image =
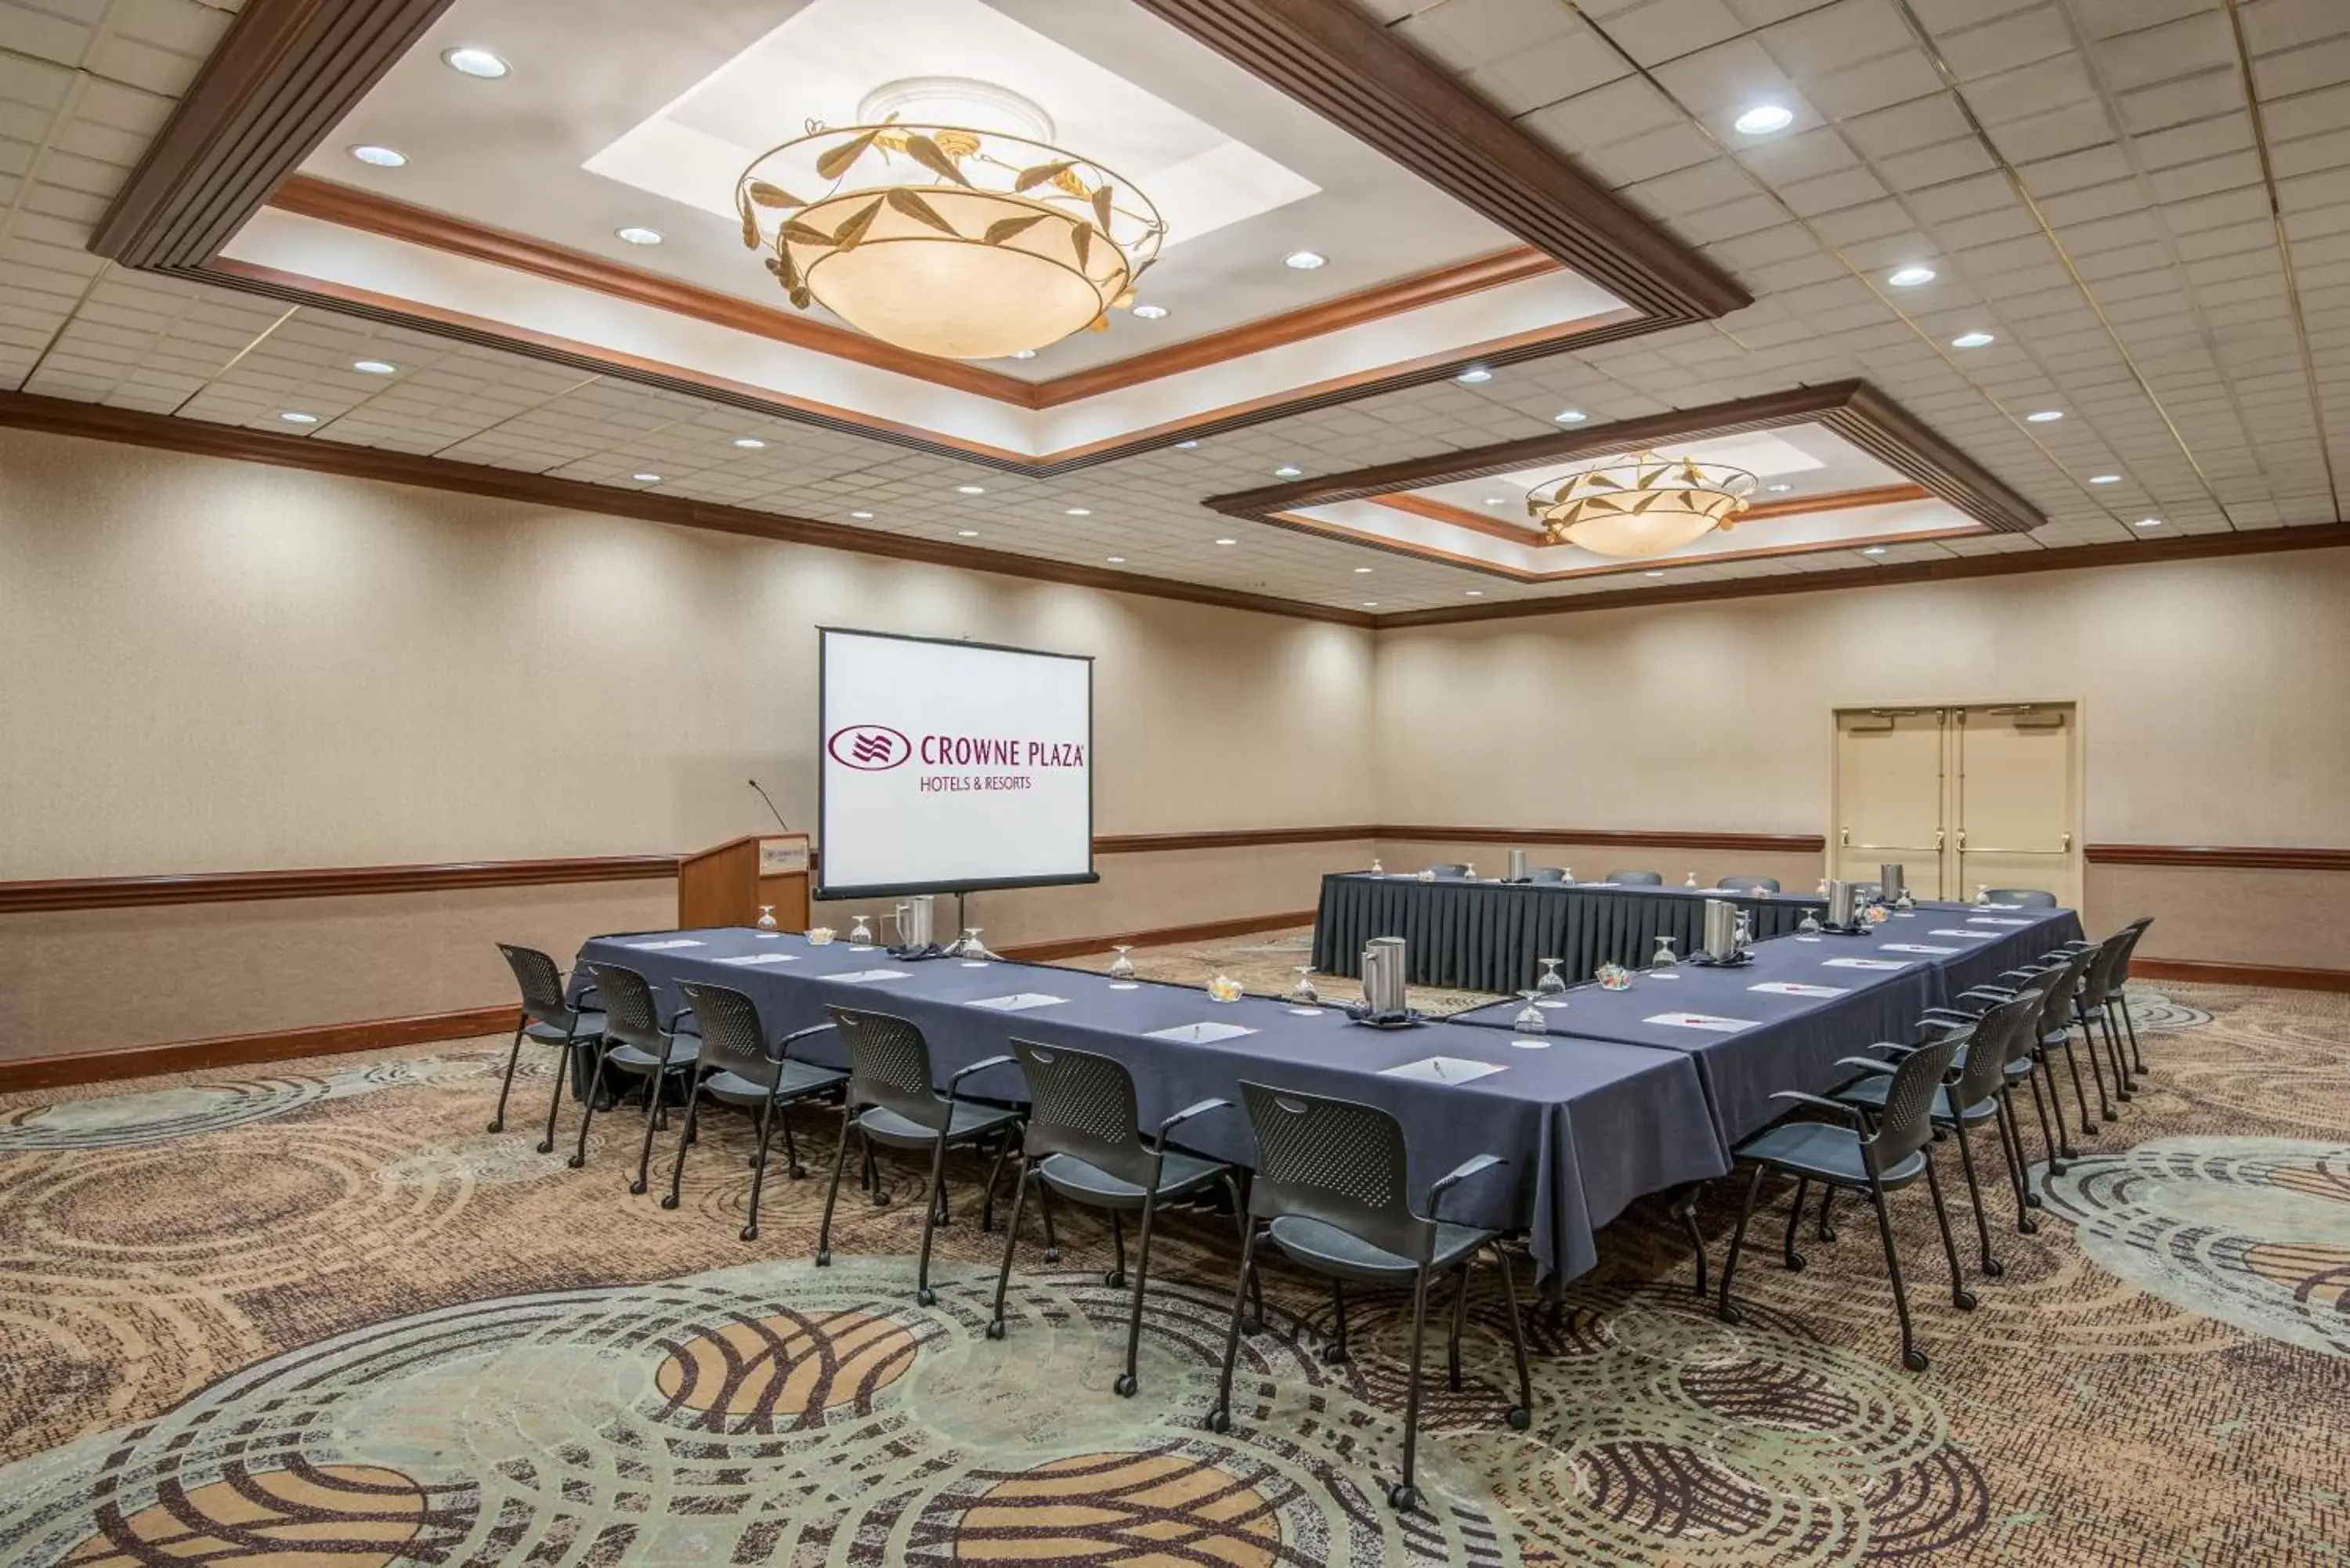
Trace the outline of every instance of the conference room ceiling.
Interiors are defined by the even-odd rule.
[[[1203,498],[1419,458],[1555,433],[1565,410],[1605,424],[1847,379],[1866,380],[2046,515],[2036,529],[1736,559],[1646,562],[1675,586],[1837,572],[1841,582],[1921,560],[2337,523],[2350,413],[2350,6],[2326,0],[1388,0],[1367,7],[1389,30],[1745,286],[1755,303],[1721,317],[1495,363],[1482,383],[1428,379],[1047,472],[887,438],[548,354],[101,260],[86,249],[95,226],[232,20],[234,5],[190,0],[0,0],[0,386],[36,396],[554,476],[1065,562],[1381,615],[1607,591],[1620,576],[1534,584],[1207,509]],[[1333,213],[1329,242],[1243,243],[1247,222],[1197,244],[1284,288],[1280,244],[1336,252],[1365,239],[1365,213]],[[464,83],[439,67],[440,29],[378,91],[418,79],[496,93],[530,78]],[[1395,254],[1406,267],[1494,251],[1495,229],[1462,213],[1462,240]],[[1794,112],[1784,131],[1747,137],[1731,121],[1764,99]],[[1932,282],[1898,288],[1891,272],[1931,266]],[[710,7],[780,22],[789,6]],[[1161,263],[1171,292],[1189,246]]]

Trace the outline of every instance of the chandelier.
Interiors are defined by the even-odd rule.
[[[1646,450],[1606,458],[1587,468],[1539,483],[1528,492],[1527,507],[1553,543],[1570,543],[1607,556],[1637,557],[1660,555],[1688,544],[1718,528],[1727,531],[1756,486],[1755,477],[1744,470],[1681,457],[1661,457]]]
[[[1036,350],[1085,328],[1107,329],[1107,310],[1131,304],[1134,283],[1155,260],[1167,230],[1150,200],[1111,171],[1035,136],[959,125],[903,122],[894,113],[876,122],[832,129],[810,120],[806,133],[754,159],[738,182],[736,197],[745,246],[766,252],[765,265],[798,309],[817,303],[871,337],[917,352],[957,359],[986,359]],[[965,102],[989,88],[972,82],[955,94]]]

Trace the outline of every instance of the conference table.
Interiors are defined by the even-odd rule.
[[[1562,977],[1571,981],[1589,977],[1601,963],[1644,964],[1651,958],[1659,936],[1671,937],[1679,954],[1692,951],[1701,935],[1706,899],[1723,898],[1748,913],[1753,937],[1760,940],[1794,933],[1806,910],[1824,915],[1825,901],[1811,894],[1742,894],[1716,888],[1595,883],[1513,883],[1493,879],[1352,872],[1324,877],[1315,929],[1314,964],[1321,972],[1357,977],[1363,947],[1373,937],[1399,936],[1407,941],[1407,980],[1413,984],[1490,992],[1516,992],[1534,984],[1542,958],[1561,959]]]
[[[1547,1028],[1574,1037],[1685,1054],[1697,1067],[1723,1156],[1791,1108],[1770,1096],[1783,1089],[1823,1093],[1855,1075],[1838,1062],[1880,1042],[1911,1043],[1922,1012],[2083,934],[2074,910],[1936,903],[1896,913],[1866,935],[1801,934],[1758,943],[1743,964],[1714,967],[1684,961],[1665,971],[1635,971],[1628,989],[1610,992],[1594,982],[1572,988],[1544,1011]],[[1513,1032],[1524,1002],[1512,1000],[1453,1014],[1456,1024]]]
[[[1180,1142],[1211,1158],[1253,1164],[1239,1086],[1247,1080],[1378,1106],[1397,1116],[1409,1146],[1411,1197],[1421,1213],[1432,1181],[1478,1153],[1501,1154],[1509,1163],[1447,1193],[1444,1219],[1526,1232],[1544,1282],[1552,1292],[1597,1262],[1595,1232],[1642,1195],[1704,1181],[1729,1168],[1694,1059],[1685,1053],[1561,1036],[1523,1041],[1505,1031],[1440,1021],[1391,1032],[1352,1023],[1336,1006],[1303,1008],[1259,995],[1218,1004],[1196,988],[1015,961],[895,961],[885,949],[732,927],[597,938],[581,949],[582,961],[620,964],[647,977],[666,1013],[683,1005],[680,980],[728,984],[751,997],[772,1036],[827,1021],[827,1005],[879,1010],[913,1021],[928,1041],[937,1079],[1007,1051],[1014,1038],[1111,1055],[1132,1070],[1143,1127],[1202,1097],[1222,1097],[1233,1106],[1186,1123]],[[965,1095],[1005,1102],[1026,1098],[1016,1064],[966,1078]],[[796,1048],[808,1060],[843,1064],[837,1038],[822,1034]]]

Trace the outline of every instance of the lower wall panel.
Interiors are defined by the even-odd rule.
[[[2093,859],[2086,868],[2085,919],[2092,934],[2103,933],[2142,915],[2156,919],[2137,951],[2143,959],[2350,972],[2350,944],[2342,934],[2350,929],[2350,874],[2341,871],[2101,864]]]

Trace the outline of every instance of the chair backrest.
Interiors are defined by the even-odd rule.
[[[595,977],[606,1017],[605,1036],[666,1058],[667,1049],[653,993],[647,980],[638,971],[615,964],[591,961],[588,966]]]
[[[1777,879],[1766,877],[1733,875],[1721,877],[1715,886],[1721,889],[1751,892],[1764,891],[1774,893],[1781,891],[1781,884]]]
[[[2050,909],[2059,907],[2055,894],[2041,889],[2022,888],[1994,888],[1988,889],[1989,899],[1993,903],[2012,904],[2022,907]]]
[[[847,1051],[850,1075],[847,1096],[852,1106],[879,1106],[927,1128],[942,1131],[949,1126],[951,1106],[935,1090],[927,1043],[918,1027],[908,1020],[879,1012],[835,1006],[827,1007]]]
[[[2070,1031],[2073,1022],[2074,1002],[2089,968],[2098,958],[2101,949],[2091,946],[2060,961],[2055,976],[2046,992],[2046,1005],[2037,1025],[2043,1037]]]
[[[1029,1160],[1056,1153],[1066,1154],[1137,1186],[1149,1186],[1153,1175],[1154,1157],[1142,1141],[1133,1078],[1124,1064],[1100,1054],[1015,1039],[1010,1043],[1022,1066],[1032,1106],[1022,1145]]]
[[[2040,1022],[2046,1012],[2048,990],[2064,972],[2064,963],[2054,960],[2023,980],[2015,989],[2015,1001],[2027,1004],[2020,1010],[2021,1019],[2004,1043],[2007,1061],[2011,1064],[2029,1059],[2039,1045]]]
[[[1622,886],[1661,886],[1665,882],[1661,873],[1643,870],[1619,870],[1610,872],[1606,879],[1608,883]]]
[[[2153,917],[2139,917],[2122,929],[2128,938],[2114,973],[2108,978],[2111,989],[2118,990],[2126,984],[2129,977],[2129,966],[2137,943],[2153,922]]]
[[[1440,878],[1458,878],[1467,876],[1469,867],[1467,863],[1438,863],[1426,868],[1432,875]]]
[[[550,955],[539,950],[499,942],[499,948],[515,979],[520,994],[522,1012],[532,1020],[568,1030],[575,1013],[565,999],[562,974]]]
[[[1960,1112],[1978,1105],[2002,1090],[2007,1067],[2020,1056],[2028,1057],[2031,1049],[2030,1032],[2041,1011],[2043,1002],[2037,993],[2020,993],[2015,999],[1993,1005],[1976,1023],[1967,1043],[1968,1058],[1950,1097]]]
[[[2077,998],[2077,1008],[2093,1012],[2104,1008],[2115,984],[2118,968],[2126,959],[2132,933],[2125,928],[2111,934],[2099,944],[2083,979]]]
[[[1900,1062],[1896,1068],[1874,1133],[1862,1143],[1862,1153],[1871,1170],[1880,1175],[1924,1147],[1933,1137],[1931,1119],[1937,1092],[1962,1040],[1955,1035],[1920,1047]]]
[[[1565,881],[1567,875],[1567,868],[1547,867],[1536,868],[1530,874],[1529,881],[1539,884],[1555,884]]]
[[[678,988],[693,1012],[702,1043],[700,1063],[705,1067],[720,1068],[764,1087],[773,1088],[778,1081],[780,1065],[770,1047],[754,1003],[742,992],[718,984],[681,981]]]
[[[1401,1127],[1390,1114],[1374,1106],[1243,1081],[1241,1086],[1256,1150],[1255,1173],[1250,1188],[1250,1213],[1262,1220],[1294,1215],[1320,1220],[1378,1247],[1423,1263],[1432,1256],[1437,1227],[1413,1213],[1409,1203],[1408,1156]]]

